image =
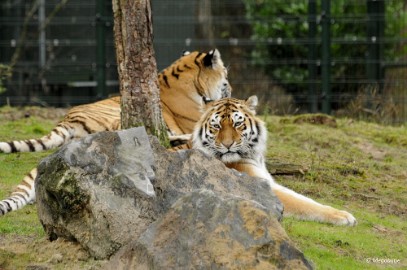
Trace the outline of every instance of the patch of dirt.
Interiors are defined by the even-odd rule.
[[[14,121],[19,119],[33,117],[33,116],[44,119],[55,120],[57,121],[63,118],[67,114],[68,109],[64,108],[54,108],[48,107],[50,108],[36,107],[3,107],[0,111],[1,112],[0,119],[8,121]]]
[[[397,230],[389,228],[388,228],[380,224],[373,224],[372,227],[372,232],[376,233],[376,234],[388,236],[398,237],[402,237],[404,233],[405,232]]]
[[[97,261],[90,257],[86,251],[81,248],[79,244],[71,242],[61,239],[51,242],[44,238],[38,239],[28,236],[17,236],[9,237],[0,236],[0,270],[11,269],[82,269],[97,269],[106,262],[104,261]]]
[[[308,123],[306,124],[324,125],[335,128],[337,127],[337,123],[334,117],[328,115],[322,114],[302,114],[304,115],[299,115],[293,118],[287,119],[282,119],[281,122],[284,123],[291,122],[295,124],[301,124]]]
[[[318,114],[311,114],[309,115],[302,115],[295,118],[293,122],[297,124],[307,123],[312,124],[320,125],[324,125],[336,128],[337,126],[337,124],[336,119],[328,115]]]
[[[370,143],[366,142],[362,142],[358,144],[357,145],[357,146],[360,150],[366,154],[370,155],[373,159],[378,160],[383,160],[387,153],[384,150],[376,148],[375,146]]]

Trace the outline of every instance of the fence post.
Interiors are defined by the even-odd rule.
[[[322,30],[322,61],[321,65],[322,87],[322,109],[323,113],[330,114],[331,112],[331,99],[330,76],[330,72],[331,62],[330,47],[331,43],[330,36],[330,27],[331,23],[330,8],[330,0],[322,0],[322,4],[321,6],[322,12],[321,16]]]
[[[45,9],[45,0],[40,0],[39,2],[38,15],[38,20],[39,36],[38,40],[40,41],[38,42],[39,48],[39,68],[41,69],[45,68],[46,62],[46,35],[45,22],[46,18]]]
[[[317,14],[316,4],[316,0],[308,0],[308,23],[309,27],[308,36],[309,41],[308,46],[308,94],[309,110],[311,113],[315,113],[318,111],[317,88],[316,90],[317,84],[316,82],[317,78],[317,67],[316,63],[317,59],[317,50],[316,43],[317,25],[316,18],[317,20],[316,12]]]
[[[106,97],[107,93],[106,92],[106,55],[105,32],[105,11],[106,7],[105,4],[105,0],[96,0],[96,60],[96,69],[97,91],[97,99],[101,99]]]
[[[382,39],[384,35],[384,21],[385,1],[381,0],[367,0],[367,11],[368,15],[367,34],[367,42],[368,46],[366,66],[366,74],[370,84],[377,85],[380,93],[383,87],[383,81],[384,75],[382,63],[383,49]]]

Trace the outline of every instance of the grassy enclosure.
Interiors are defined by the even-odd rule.
[[[407,126],[387,126],[344,118],[321,121],[311,115],[290,116],[284,117],[265,115],[269,136],[267,157],[269,162],[297,164],[307,169],[304,174],[294,175],[276,175],[276,180],[280,183],[320,202],[351,212],[358,219],[358,225],[354,227],[340,227],[312,222],[301,221],[291,218],[285,218],[282,223],[289,236],[305,254],[307,258],[313,261],[317,269],[407,269],[407,210],[407,170],[405,161],[407,160]],[[74,246],[69,246],[47,241],[37,216],[35,205],[31,205],[21,210],[14,212],[0,218],[0,269],[25,269],[29,265],[51,264],[53,269],[64,269],[68,266],[72,269],[87,269],[98,264]],[[29,108],[20,109],[5,107],[0,109],[0,140],[35,138],[47,133],[62,116],[64,111]],[[37,165],[38,161],[51,152],[38,153],[0,154],[0,197],[5,198],[21,180],[24,175]],[[62,259],[54,255],[62,253]]]

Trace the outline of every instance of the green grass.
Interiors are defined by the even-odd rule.
[[[275,176],[278,182],[318,201],[350,212],[358,219],[358,225],[354,227],[341,227],[287,218],[283,219],[283,225],[292,240],[319,269],[407,269],[407,210],[407,130],[406,126],[395,127],[344,119],[337,119],[338,128],[304,123],[296,125],[293,121],[294,117],[283,117],[267,116],[266,120],[269,132],[268,158],[283,163],[301,164],[309,168],[303,176]],[[39,160],[51,152],[42,153],[0,154],[0,197],[7,196],[27,172],[36,166]],[[38,220],[35,206],[31,205],[19,211],[14,212],[0,218],[0,235],[4,237],[12,237],[26,236],[35,239],[43,239],[45,235]],[[8,140],[12,138],[23,139],[43,136],[51,129],[57,121],[33,117],[20,119],[13,121],[1,118],[2,111],[0,107],[0,141]],[[366,259],[399,259],[400,263],[394,264],[367,263]],[[32,255],[13,256],[19,261],[19,265],[24,265],[23,260],[29,261]],[[0,262],[2,257],[14,257],[4,252],[0,252]]]
[[[310,169],[304,176],[277,176],[276,180],[280,183],[325,204],[351,212],[358,219],[358,225],[354,227],[340,227],[312,222],[299,221],[292,218],[286,218],[282,224],[291,238],[314,264],[320,269],[407,269],[407,212],[406,208],[407,202],[407,126],[395,127],[355,121],[348,119],[337,119],[338,128],[323,125],[303,124],[293,124],[294,117],[271,117],[266,117],[269,133],[268,158],[282,162],[300,164]],[[373,262],[373,259],[395,259],[400,261],[394,264]]]
[[[359,220],[358,226],[353,227],[340,227],[312,222],[302,222],[287,218],[283,223],[286,230],[292,239],[300,248],[305,253],[306,257],[311,259],[319,269],[377,269],[386,265],[378,265],[371,263],[367,263],[367,259],[378,258],[383,258],[400,259],[404,264],[387,265],[387,266],[402,268],[406,266],[405,257],[407,250],[405,246],[405,222],[398,218],[390,216],[383,219],[378,217],[373,213],[369,213],[353,209],[352,211]],[[385,228],[387,231],[379,231],[375,228],[381,229]]]
[[[13,190],[21,181],[25,175],[32,169],[36,167],[40,159],[50,154],[51,151],[35,153],[0,154],[0,198],[7,198]],[[4,107],[0,109],[0,141],[8,141],[11,139],[17,139],[38,138],[48,133],[56,123],[56,119],[50,120],[42,119],[34,117],[27,118],[23,118],[13,121],[4,118],[4,115],[13,109],[8,107]],[[22,210],[10,213],[0,218],[0,235],[29,235],[39,237],[45,236],[43,230],[37,217],[36,210],[34,205],[29,205]]]

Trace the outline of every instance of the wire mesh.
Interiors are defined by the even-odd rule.
[[[253,94],[258,95],[265,111],[280,114],[312,112],[326,112],[343,116],[371,118],[388,123],[404,123],[407,119],[407,45],[407,24],[406,1],[402,0],[375,1],[371,0],[340,0],[336,1],[320,0],[227,0],[223,1],[203,0],[152,0],[155,50],[158,68],[163,69],[179,57],[184,50],[209,50],[217,47],[229,69],[229,77],[236,97],[245,98]],[[9,103],[13,105],[34,104],[65,106],[87,102],[102,98],[98,88],[98,71],[104,71],[107,91],[104,96],[118,91],[118,79],[114,47],[111,2],[104,0],[91,1],[69,0],[58,10],[54,10],[63,1],[53,0],[42,0],[46,18],[51,14],[56,13],[49,21],[40,21],[39,10],[41,1],[3,0],[0,4],[0,63],[13,65],[13,57],[19,49],[19,54],[14,64],[12,78],[6,81],[6,91],[0,95],[0,104]],[[105,47],[104,65],[96,52],[102,42]],[[101,23],[105,33],[104,41],[98,40],[96,32]],[[44,23],[45,42],[40,39],[41,27]],[[104,16],[99,18],[98,4],[103,6]],[[326,43],[328,54],[322,54]],[[39,62],[44,53],[46,62]],[[328,11],[325,6],[328,1],[330,6]]]

